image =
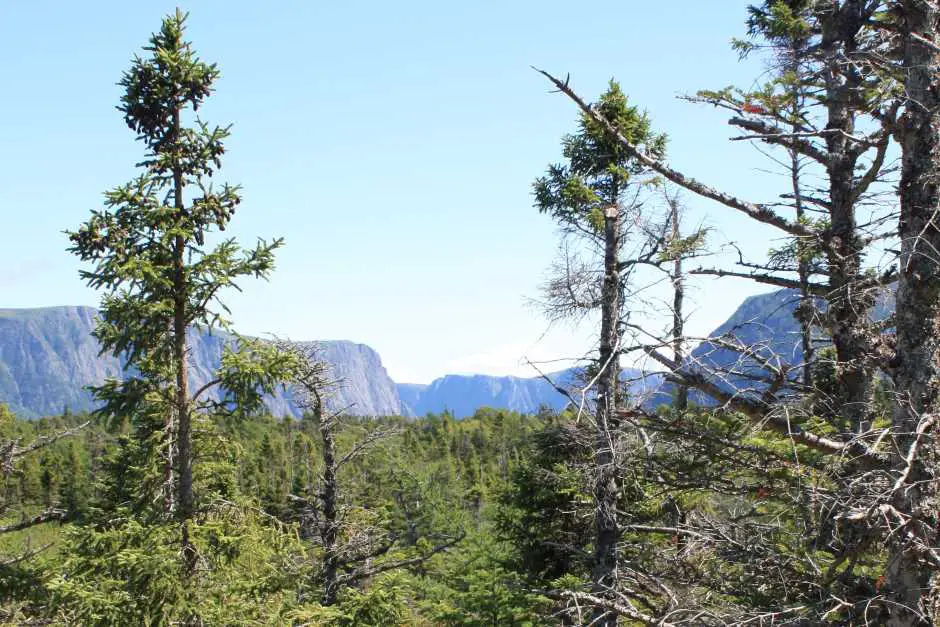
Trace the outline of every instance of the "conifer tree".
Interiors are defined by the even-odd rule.
[[[899,53],[900,79],[903,83],[903,111],[896,129],[902,155],[899,188],[900,214],[898,224],[900,250],[896,299],[896,351],[889,365],[897,396],[892,417],[892,433],[895,443],[893,487],[888,496],[878,495],[877,512],[887,512],[890,554],[885,572],[886,624],[898,627],[936,623],[940,618],[940,585],[937,580],[940,564],[935,550],[940,534],[937,505],[940,482],[938,475],[937,410],[940,400],[940,262],[936,256],[940,238],[937,215],[940,210],[940,95],[940,10],[935,3],[918,0],[896,0],[888,4],[898,37],[893,43]]]
[[[283,342],[280,349],[296,358],[292,390],[294,401],[303,412],[299,431],[308,440],[317,439],[319,473],[313,482],[290,496],[301,536],[310,539],[322,552],[316,574],[300,586],[300,598],[311,597],[310,588],[320,587],[320,604],[324,607],[335,606],[343,593],[387,572],[418,567],[435,555],[449,550],[464,538],[462,532],[434,545],[418,533],[416,526],[409,526],[409,533],[400,534],[393,531],[391,521],[354,515],[348,487],[341,478],[348,466],[368,457],[367,453],[385,440],[398,436],[402,429],[398,426],[370,425],[362,437],[353,437],[351,444],[340,444],[351,435],[347,416],[328,408],[327,401],[342,383],[333,377],[330,366],[322,359],[319,346],[315,344],[292,344]],[[402,506],[403,512],[407,518],[407,508]]]
[[[183,35],[186,16],[178,10],[164,19],[160,30],[151,36],[145,57],[135,57],[119,84],[125,89],[118,108],[146,151],[137,178],[106,193],[104,209],[96,211],[77,231],[69,233],[72,252],[92,267],[80,273],[89,286],[104,291],[99,322],[94,333],[104,351],[125,360],[128,374],[123,381],[111,380],[93,390],[102,405],[99,414],[117,420],[130,419],[135,434],[136,470],[130,474],[141,482],[131,488],[143,512],[157,502],[161,506],[149,516],[178,522],[185,571],[192,571],[196,558],[189,525],[200,507],[194,488],[194,420],[211,412],[249,411],[259,406],[263,392],[271,391],[289,371],[292,360],[269,345],[241,338],[223,354],[221,368],[208,383],[193,391],[187,333],[229,328],[220,294],[245,277],[267,277],[273,268],[274,252],[283,242],[259,242],[252,249],[241,249],[233,239],[223,239],[212,248],[206,241],[228,226],[241,200],[237,186],[212,184],[212,176],[220,167],[229,127],[210,126],[196,115],[220,74],[217,66],[201,61]]]
[[[595,529],[592,577],[595,594],[607,595],[617,586],[618,572],[617,546],[619,535],[617,519],[618,475],[612,441],[612,420],[621,399],[619,388],[624,282],[621,252],[626,240],[626,226],[637,206],[636,199],[645,182],[636,179],[648,169],[633,158],[594,119],[581,114],[578,132],[562,139],[563,153],[567,163],[552,166],[534,184],[535,203],[540,212],[550,214],[567,233],[580,234],[596,246],[603,257],[603,270],[587,269],[588,276],[603,275],[599,291],[588,278],[585,293],[594,295],[576,304],[566,298],[577,291],[571,289],[570,276],[563,277],[564,286],[558,291],[566,301],[562,308],[576,312],[580,309],[600,310],[601,325],[598,356],[592,371],[597,381],[594,446],[594,487]],[[657,159],[665,153],[665,137],[652,131],[648,117],[629,103],[617,83],[612,81],[595,108],[636,145],[640,145]],[[616,614],[599,608],[594,624],[611,625],[616,624]]]

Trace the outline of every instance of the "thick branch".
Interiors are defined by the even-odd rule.
[[[563,82],[543,70],[533,68],[553,83],[558,89],[576,103],[585,114],[606,129],[618,142],[631,157],[673,182],[698,195],[715,201],[741,212],[758,221],[773,226],[795,236],[811,236],[815,233],[807,226],[789,221],[763,206],[742,200],[708,186],[675,170],[645,154],[636,147],[603,116],[589,105],[568,86],[567,81]]]
[[[797,280],[780,277],[768,274],[749,273],[729,271],[720,269],[698,268],[689,271],[690,274],[697,275],[706,275],[720,277],[728,277],[745,278],[760,283],[786,288],[797,289],[801,289],[801,283]],[[827,287],[822,284],[811,283],[807,285],[808,291],[818,296],[825,296],[829,291]]]
[[[43,523],[63,520],[66,514],[64,510],[54,508],[50,508],[31,518],[22,520],[19,522],[0,527],[0,534],[9,533],[26,529]]]
[[[870,166],[863,176],[857,181],[851,193],[850,201],[853,205],[867,190],[871,184],[875,182],[880,174],[884,164],[889,144],[890,135],[886,130],[878,142],[875,156]]]

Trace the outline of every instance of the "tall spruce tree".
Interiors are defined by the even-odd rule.
[[[273,270],[274,252],[282,241],[260,242],[250,250],[241,249],[232,238],[209,247],[206,242],[211,233],[225,230],[241,200],[236,186],[213,186],[211,176],[219,169],[229,128],[208,125],[194,114],[212,92],[220,70],[201,60],[183,38],[186,15],[178,11],[164,19],[160,31],[151,36],[146,57],[136,57],[119,84],[125,89],[119,109],[146,149],[137,178],[106,193],[105,208],[96,212],[75,232],[69,233],[72,252],[93,267],[80,273],[89,285],[104,292],[96,334],[103,351],[126,360],[128,376],[123,381],[111,380],[94,390],[103,416],[132,422],[138,446],[139,485],[133,487],[144,510],[158,502],[156,517],[178,522],[185,571],[192,571],[196,558],[189,528],[199,506],[194,484],[193,418],[214,410],[249,410],[259,405],[262,393],[273,389],[289,370],[291,359],[269,346],[243,339],[226,350],[219,372],[197,391],[192,389],[187,333],[229,327],[219,293],[244,277],[266,277]]]

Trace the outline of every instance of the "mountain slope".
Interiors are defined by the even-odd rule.
[[[29,417],[58,413],[67,407],[77,411],[91,408],[92,397],[82,386],[102,382],[106,377],[119,377],[123,369],[116,359],[98,358],[98,343],[89,333],[94,325],[95,309],[80,307],[56,307],[39,309],[0,309],[0,399],[19,415]]]
[[[425,391],[429,388],[429,384],[418,384],[401,383],[396,384],[401,406],[402,415],[415,417],[428,413],[419,411],[420,407],[421,398]]]
[[[0,402],[6,402],[19,416],[32,417],[61,413],[66,406],[75,412],[91,409],[94,402],[84,386],[98,384],[108,377],[120,377],[123,370],[117,359],[98,356],[98,345],[90,334],[94,326],[95,309],[84,307],[52,307],[36,309],[0,309]],[[447,375],[427,384],[394,384],[376,352],[367,346],[346,341],[320,341],[323,356],[344,384],[332,398],[332,407],[360,415],[420,415],[448,410],[461,418],[484,406],[532,413],[545,406],[560,410],[570,401],[543,378],[501,377],[482,375]],[[765,346],[765,355],[775,354],[783,361],[794,365],[801,360],[798,324],[792,314],[798,302],[798,292],[786,289],[750,297],[710,337],[732,335],[745,344]],[[194,333],[189,344],[193,353],[192,383],[201,386],[218,363],[224,344],[231,339],[223,334]],[[741,355],[705,341],[692,352],[693,362],[707,370],[758,373],[759,367],[754,361],[739,361]],[[667,402],[672,388],[657,375],[642,377],[638,371],[626,370],[623,378],[630,380],[631,394],[647,399],[646,406]],[[281,392],[267,401],[274,415],[299,414],[289,395]],[[879,299],[871,316],[881,320],[893,311],[893,290],[887,289]],[[561,387],[578,389],[574,382],[578,369],[572,369],[548,375]],[[754,388],[754,383],[733,375],[727,379],[729,385]],[[708,400],[696,394],[695,401],[704,403]]]
[[[746,298],[728,320],[714,330],[709,337],[732,336],[745,345],[763,347],[764,356],[777,355],[784,364],[799,364],[802,360],[800,326],[794,315],[799,299],[799,291],[794,289],[783,289]],[[704,342],[692,352],[692,356],[700,361],[724,368],[731,366],[738,358],[738,353]],[[875,321],[887,318],[894,310],[894,290],[888,287],[878,296],[869,317]],[[822,310],[826,309],[824,301],[818,300],[816,306]]]

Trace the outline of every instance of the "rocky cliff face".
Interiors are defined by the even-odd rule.
[[[387,416],[403,414],[396,385],[389,376],[381,361],[379,354],[369,346],[344,340],[318,342],[323,360],[332,366],[332,375],[340,384],[327,403],[333,410],[344,410],[350,414],[364,416]],[[286,415],[298,416],[299,412],[288,391],[267,400],[268,407],[275,416]]]
[[[94,327],[96,310],[85,307],[52,307],[36,309],[0,309],[0,399],[20,416],[33,417],[60,413],[66,408],[76,411],[86,411],[94,408],[94,400],[84,386],[99,384],[109,377],[121,377],[123,366],[116,358],[98,355],[99,347],[91,332]],[[320,341],[324,358],[333,366],[334,374],[344,384],[331,399],[334,408],[349,408],[349,412],[360,415],[396,415],[401,411],[397,390],[376,352],[367,346],[346,341]],[[192,356],[191,384],[198,386],[207,381],[219,363],[223,348],[232,339],[224,334],[193,333],[189,343]],[[267,401],[274,415],[297,415],[297,410],[288,393],[280,393]]]
[[[80,307],[56,307],[39,309],[0,309],[0,399],[19,415],[29,417],[60,413],[67,407],[78,411],[92,408],[92,396],[83,386],[99,383],[108,377],[119,377],[123,369],[116,359],[98,357],[98,342],[89,334],[94,326],[95,309]]]

